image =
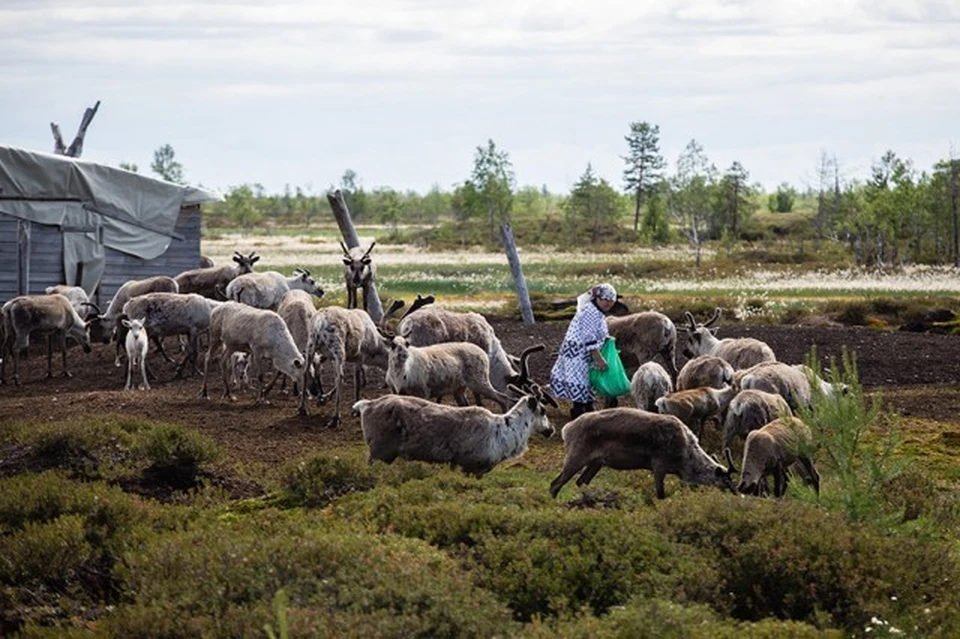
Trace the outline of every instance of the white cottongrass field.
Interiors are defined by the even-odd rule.
[[[684,246],[661,249],[637,248],[622,253],[566,252],[547,247],[540,249],[520,248],[519,252],[529,291],[549,296],[568,296],[582,291],[599,281],[610,281],[621,294],[629,296],[694,297],[721,296],[739,299],[737,315],[747,316],[803,300],[879,296],[948,296],[960,294],[960,272],[957,268],[916,265],[892,269],[865,269],[811,270],[793,266],[778,268],[744,262],[736,275],[710,276],[712,252],[702,252],[703,267],[696,276],[649,276],[643,265],[652,261],[676,263],[680,271],[689,272],[694,257]],[[372,254],[378,269],[378,288],[396,295],[440,293],[447,305],[478,310],[493,309],[513,299],[514,285],[505,254],[472,248],[454,251],[429,251],[411,244],[386,244],[379,240]],[[336,241],[313,237],[226,234],[202,241],[202,252],[220,264],[229,263],[235,250],[244,253],[255,251],[262,256],[257,270],[277,270],[290,275],[295,268],[306,268],[327,291],[336,294],[343,290],[341,248]],[[360,232],[361,246],[367,247],[376,237]],[[631,277],[632,272],[645,274]]]

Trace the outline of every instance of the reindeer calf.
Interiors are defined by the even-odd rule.
[[[637,408],[649,411],[656,412],[656,401],[661,398],[673,392],[673,385],[669,373],[658,363],[650,361],[641,365],[634,374],[631,380],[631,393]]]
[[[735,436],[744,438],[752,431],[759,429],[781,416],[788,416],[793,415],[787,402],[779,395],[759,390],[747,389],[739,392],[731,401],[728,407],[724,423],[722,442],[722,449],[725,450],[730,447]]]
[[[127,376],[125,390],[131,390],[133,373],[135,368],[139,370],[141,377],[141,382],[138,390],[149,390],[150,388],[147,378],[146,367],[146,358],[149,342],[143,320],[135,320],[121,319],[122,324],[128,331],[125,338],[125,347],[127,355]]]
[[[701,355],[687,361],[682,368],[677,378],[677,390],[683,390],[704,387],[720,388],[734,384],[734,370],[730,363],[723,359],[712,355]]]
[[[717,419],[718,423],[722,422],[723,414],[730,402],[737,393],[737,389],[731,386],[727,386],[721,389],[717,389],[706,387],[678,391],[659,399],[655,402],[658,413],[674,415],[695,432],[696,436],[700,438],[706,421],[712,418]]]
[[[820,490],[820,476],[815,467],[812,459],[804,449],[811,444],[811,434],[808,426],[796,418],[787,418],[776,420],[748,434],[744,447],[741,478],[737,488],[738,492],[760,496],[765,493],[766,477],[772,474],[774,478],[774,496],[779,497],[785,495],[788,479],[787,468],[795,463],[799,463],[805,472],[807,483],[813,486],[818,495]],[[733,466],[731,453],[728,447],[724,452],[731,467]]]

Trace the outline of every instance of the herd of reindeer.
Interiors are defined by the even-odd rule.
[[[254,272],[259,255],[234,252],[233,264],[217,266],[211,262],[173,277],[159,276],[125,282],[103,312],[80,287],[53,286],[43,294],[18,296],[3,304],[0,340],[0,384],[6,383],[6,366],[12,359],[14,384],[19,385],[19,360],[32,335],[47,336],[47,377],[52,377],[52,342],[59,340],[63,375],[68,377],[66,340],[75,340],[89,354],[92,341],[116,342],[116,366],[127,360],[126,389],[150,389],[146,359],[150,342],[164,359],[174,361],[163,348],[163,338],[175,337],[184,353],[175,375],[199,369],[200,337],[207,336],[200,395],[207,398],[211,362],[219,362],[225,398],[258,379],[258,404],[280,378],[299,397],[298,414],[307,415],[311,401],[335,406],[328,425],[339,425],[345,364],[353,364],[354,414],[358,415],[371,459],[389,463],[397,458],[449,464],[478,477],[526,451],[531,434],[553,435],[547,409],[559,409],[557,401],[530,377],[527,362],[532,353],[546,349],[542,343],[514,356],[506,352],[490,323],[479,313],[451,311],[432,306],[433,296],[420,297],[399,317],[404,302],[393,302],[376,323],[368,311],[375,280],[372,243],[366,250],[341,244],[348,307],[316,307],[324,292],[305,269],[296,269],[290,277],[276,271]],[[668,316],[654,311],[630,312],[620,303],[621,313],[608,317],[608,328],[632,377],[630,397],[635,407],[619,407],[609,399],[608,408],[583,414],[562,427],[565,463],[548,490],[554,498],[575,475],[579,486],[587,485],[601,468],[652,470],[657,498],[665,498],[664,478],[671,473],[685,482],[761,496],[769,493],[768,477],[773,477],[775,497],[784,496],[793,466],[819,494],[820,478],[810,453],[811,429],[792,414],[818,397],[845,391],[825,381],[806,366],[778,362],[770,346],[754,338],[718,339],[711,328],[720,318],[720,308],[701,324],[688,312],[679,328]],[[368,366],[382,368],[389,393],[373,399],[359,399]],[[722,450],[726,467],[699,443],[705,424],[712,420],[722,428]],[[319,372],[329,362],[335,374],[333,387],[324,393]],[[685,334],[685,366],[676,370],[677,332]],[[737,470],[731,449],[743,439],[742,466]],[[500,413],[481,406],[483,399],[499,405]],[[440,403],[449,394],[457,406]]]

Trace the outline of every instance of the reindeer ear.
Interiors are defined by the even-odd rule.
[[[342,259],[343,265],[349,266],[351,265],[353,261],[350,257],[346,256],[342,257]]]

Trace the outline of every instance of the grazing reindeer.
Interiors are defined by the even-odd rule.
[[[343,251],[344,276],[347,290],[347,308],[358,308],[357,290],[362,289],[363,310],[369,311],[369,298],[375,275],[375,268],[370,254],[376,243],[372,242],[370,246],[365,252],[359,246],[348,250],[341,240],[340,245]]]

